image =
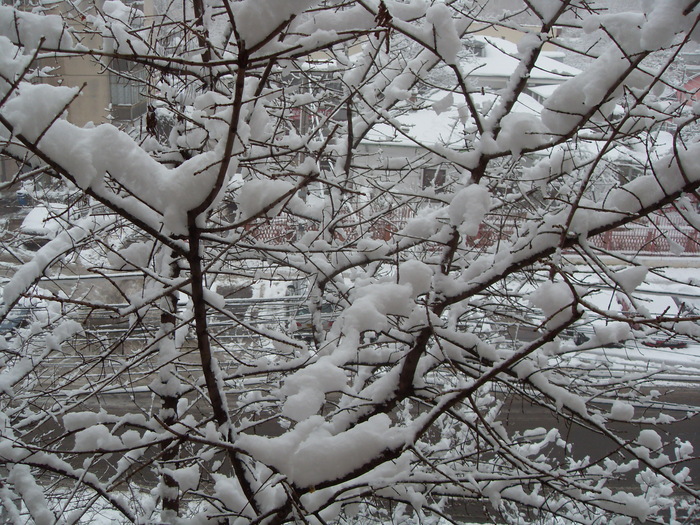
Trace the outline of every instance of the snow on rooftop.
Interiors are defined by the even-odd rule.
[[[506,80],[516,69],[520,62],[520,54],[517,44],[503,38],[480,36],[469,37],[476,45],[465,44],[464,48],[473,51],[460,57],[460,63],[462,70],[473,83],[487,85],[504,84]],[[543,51],[539,56],[533,69],[529,74],[529,82],[530,86],[549,85],[558,85],[570,78],[581,73],[578,68],[568,65],[553,57],[562,55],[562,53]],[[334,59],[322,53],[318,53],[313,59],[302,63],[301,67],[305,70],[322,71],[334,71],[338,65]],[[361,46],[356,46],[348,56],[349,60],[357,60]],[[474,49],[479,49],[479,53],[474,53]]]
[[[463,96],[435,90],[425,101],[428,107],[408,112],[394,119],[394,125],[384,123],[376,125],[367,135],[364,143],[391,143],[395,145],[413,146],[417,143],[430,144],[451,144],[459,147],[469,127],[473,124]],[[523,94],[518,98],[513,112],[537,116],[542,111],[542,105],[529,95]],[[472,97],[475,104],[485,116],[497,103],[500,96],[493,94],[473,94]],[[452,95],[452,102],[448,99]]]
[[[534,86],[528,87],[528,90],[544,98],[547,98],[558,88],[559,84],[548,84],[544,85]]]
[[[474,40],[483,44],[483,56],[470,56],[462,59],[461,63],[463,71],[473,77],[482,77],[488,79],[505,78],[509,77],[519,64],[520,60],[519,56],[518,45],[507,40],[492,37],[474,36]],[[578,69],[565,64],[542,53],[537,59],[535,68],[529,73],[529,84],[533,85],[540,84],[553,84],[557,85],[570,78],[582,72]]]
[[[365,143],[391,143],[395,145],[411,146],[417,143],[432,144],[449,144],[457,146],[464,138],[465,132],[472,123],[463,96],[453,95],[453,101],[449,101],[450,94],[445,91],[434,91],[424,100],[428,104],[433,104],[433,108],[421,108],[396,117],[394,124],[379,124],[366,136]],[[520,64],[518,45],[507,40],[475,35],[472,40],[478,45],[466,47],[482,51],[461,58],[462,69],[472,84],[488,85],[493,88],[501,87]],[[546,99],[565,80],[580,73],[578,69],[542,54],[538,59],[529,77],[529,91]],[[530,95],[523,93],[519,97],[513,112],[528,115],[539,116],[543,108],[542,104]],[[472,93],[473,100],[485,117],[498,101],[498,94]]]

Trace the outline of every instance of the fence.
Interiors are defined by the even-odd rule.
[[[630,254],[665,256],[692,256],[700,254],[700,233],[693,227],[675,210],[664,210],[641,220],[596,236],[589,239],[592,245],[605,250]],[[296,240],[303,234],[314,229],[296,220],[285,216],[281,216],[251,225],[248,229],[248,235],[255,240],[268,243],[281,244]],[[518,220],[511,218],[500,220],[488,220],[481,228],[478,236],[469,240],[470,244],[479,249],[487,248],[502,240],[512,237],[517,232]],[[389,212],[368,226],[368,233],[372,239],[389,241],[396,232],[400,231],[414,215],[412,210],[405,208]],[[345,227],[341,225],[335,231],[335,236],[345,241],[360,237],[364,233],[356,228]]]
[[[700,254],[700,235],[696,229],[689,225],[685,219],[676,211],[665,211],[651,215],[647,218],[620,228],[615,229],[590,239],[593,245],[611,251],[648,255],[660,255],[687,256]]]

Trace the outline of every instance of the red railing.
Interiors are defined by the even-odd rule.
[[[666,211],[651,215],[647,218],[623,227],[615,229],[592,238],[591,243],[596,246],[607,250],[628,253],[651,255],[695,255],[700,254],[700,235],[696,229],[689,225],[685,219],[676,211]]]
[[[591,238],[591,245],[607,250],[629,254],[669,256],[687,256],[700,254],[700,235],[675,209],[654,214],[649,217]],[[288,216],[282,216],[252,224],[248,228],[248,233],[254,240],[275,244],[284,244],[298,239],[303,234],[313,229]],[[468,244],[477,249],[482,249],[492,246],[500,240],[511,238],[517,231],[518,221],[512,218],[495,220],[492,216],[481,228],[478,235],[467,240]],[[389,241],[414,215],[412,210],[406,208],[391,211],[369,225],[369,234],[373,239]],[[334,232],[335,237],[347,242],[366,234],[367,227],[346,227],[341,225]]]

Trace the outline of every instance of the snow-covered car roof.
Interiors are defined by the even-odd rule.
[[[27,234],[36,235],[49,238],[53,238],[64,226],[54,217],[65,211],[67,205],[61,204],[51,204],[50,209],[44,205],[40,205],[33,208],[25,217],[20,227],[20,231]]]

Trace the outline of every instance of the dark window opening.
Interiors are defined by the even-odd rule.
[[[433,189],[437,192],[443,191],[446,181],[446,170],[442,168],[423,168],[422,187],[424,189]]]

